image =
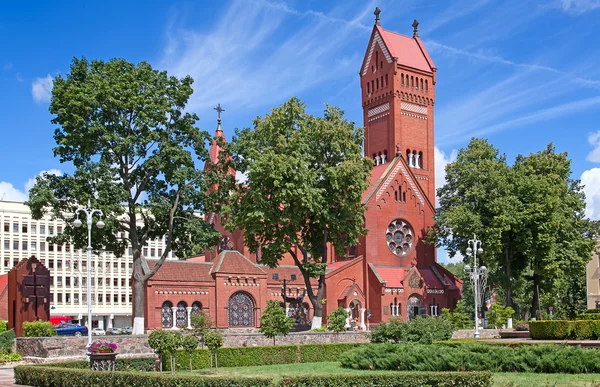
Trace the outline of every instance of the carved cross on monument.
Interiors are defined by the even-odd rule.
[[[221,120],[221,113],[225,111],[221,106],[220,103],[213,109],[216,110],[218,113],[218,122],[222,121]]]
[[[418,27],[419,23],[418,20],[414,19],[414,21],[412,25],[413,29],[413,38],[418,37]]]
[[[380,15],[381,11],[379,7],[376,7],[375,12],[374,10],[375,20],[375,25],[380,25]]]

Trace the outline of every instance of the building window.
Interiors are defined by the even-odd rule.
[[[18,250],[19,248],[19,242],[18,240],[14,240],[13,243],[13,250]]]
[[[272,275],[272,279],[274,280],[278,280],[278,273],[273,273]]]
[[[77,277],[73,277],[73,286],[79,286],[79,278]]]
[[[113,262],[113,269],[116,270],[118,269],[118,264],[117,262]]]
[[[62,303],[62,293],[58,293],[57,296],[57,301],[58,303]]]
[[[83,277],[81,278],[82,286],[86,286],[87,284],[87,277]]]
[[[428,80],[425,80],[425,91],[428,92]]]
[[[99,277],[97,283],[98,281],[98,286],[103,286],[103,278],[101,277]]]
[[[54,244],[50,243],[49,243],[48,247],[48,251],[51,252],[55,251],[54,250]]]
[[[132,248],[128,248],[128,255],[132,256]]]
[[[403,87],[405,83],[404,82],[404,75],[405,74],[401,73],[401,84]]]
[[[103,294],[98,294],[98,302],[99,304],[103,303]]]
[[[176,319],[176,326],[179,328],[186,328],[187,326],[187,304],[182,301],[177,304]]]
[[[33,224],[31,224],[31,234],[36,234],[37,232],[37,226]]]
[[[113,280],[113,286],[116,287],[118,286],[118,280],[119,279],[115,278]]]
[[[115,294],[113,296],[113,303],[116,304],[118,303],[118,296],[119,295]]]
[[[379,78],[377,78],[376,81],[376,88],[378,91],[379,87]]]
[[[148,249],[149,248],[145,247],[143,249],[143,257],[147,257],[148,255]]]
[[[70,252],[70,244],[67,243],[65,246],[65,250],[66,252]]]
[[[125,270],[125,264],[123,261],[121,264],[121,269],[124,270]]]
[[[191,313],[192,315],[201,313],[202,308],[202,304],[200,302],[196,301],[192,304],[192,308]]]
[[[150,251],[150,255],[151,257],[155,257],[155,248],[151,248]]]
[[[162,256],[163,252],[162,248],[158,248],[158,254],[156,254],[160,257]]]
[[[48,266],[51,269],[55,268],[54,267],[54,261],[52,258],[50,261],[49,259]]]
[[[28,247],[27,249],[28,245],[27,247],[28,244],[27,241],[22,241],[22,249],[23,251],[27,251]]]
[[[121,286],[124,287],[125,285],[125,280],[123,277],[121,280]]]
[[[4,267],[7,268],[9,267],[10,261],[8,257],[5,257],[3,263],[4,261]]]
[[[45,248],[46,246],[45,242],[40,242],[40,252],[45,252]]]
[[[71,303],[71,295],[70,293],[66,293],[65,296],[65,302],[67,303]]]
[[[228,323],[229,327],[254,327],[255,321],[254,301],[246,292],[237,292],[230,297],[228,304]]]
[[[57,234],[61,234],[62,232],[62,226],[57,226]]]
[[[4,240],[4,248],[5,250],[9,250],[10,248],[10,240]]]
[[[367,93],[370,94],[370,84],[371,83],[367,82]]]
[[[30,245],[31,249],[31,251],[37,251],[37,242],[35,241],[31,241]]]
[[[4,232],[9,232],[10,230],[10,224],[9,222],[5,222],[4,225]]]
[[[75,304],[79,304],[79,293],[74,293],[74,302]],[[88,298],[86,297],[85,297],[86,300]],[[85,295],[87,296],[87,294]]]
[[[71,286],[71,277],[65,277],[65,285],[67,286]]]
[[[123,293],[121,296],[121,303],[123,303],[124,305],[125,301],[125,296]]]
[[[387,89],[388,85],[388,74],[386,74],[385,77],[385,86]]]
[[[40,234],[44,235],[45,233],[45,225],[40,225]]]
[[[15,267],[18,263],[18,261],[19,263],[18,258],[13,258],[13,267]]]
[[[373,93],[375,91],[374,84],[374,80],[371,80],[371,89]]]
[[[62,252],[62,245],[60,244],[57,245],[57,250],[58,252]]]
[[[57,286],[62,286],[63,281],[62,280],[62,276],[55,277],[57,278]]]
[[[15,232],[15,233],[19,232],[19,224],[15,222],[14,224],[13,222],[13,232]]]
[[[53,225],[49,225],[49,235],[54,235],[54,227]]]
[[[58,260],[57,263],[57,269],[62,269],[62,260]]]
[[[295,281],[297,278],[296,274],[291,274],[291,281]]]
[[[421,77],[420,82],[420,89],[423,90],[423,80]]]
[[[161,310],[161,322],[162,328],[171,328],[173,327],[172,310],[172,303],[171,303],[167,301],[163,303]]]
[[[129,264],[128,262],[128,268],[131,269],[132,269],[132,265],[133,265],[131,261]]]

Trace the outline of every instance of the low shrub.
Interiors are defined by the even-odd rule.
[[[340,360],[343,367],[356,369],[414,371],[475,371],[508,372],[563,373],[600,373],[600,351],[572,346],[553,344],[523,345],[511,347],[504,345],[464,344],[455,346],[445,345],[419,345],[369,344],[355,349],[342,356]]]
[[[351,387],[360,386],[373,387],[377,386],[396,387],[420,387],[427,386],[450,387],[458,386],[467,387],[487,387],[492,385],[492,374],[488,372],[442,373],[403,373],[395,372],[393,373],[381,373],[375,374],[371,373],[360,375],[341,375],[319,376],[286,377],[278,383],[278,386],[291,387],[325,386],[332,387]]]
[[[8,326],[7,322],[1,319],[0,320],[0,333],[2,333],[8,330]]]
[[[16,353],[12,352],[14,353],[0,353],[0,363],[11,362],[19,361],[23,359],[22,358],[20,354]]]
[[[535,340],[549,339],[550,340],[562,340],[571,339],[580,340],[593,339],[595,340],[600,339],[600,320],[578,320],[574,321],[560,320],[546,320],[544,321],[534,321],[530,322],[530,337]]]
[[[154,367],[154,358],[119,358],[117,357],[115,366],[117,371],[153,371]],[[89,369],[89,362],[85,360],[78,361],[72,361],[44,364],[45,367],[79,369]]]
[[[0,333],[0,353],[8,353],[12,352],[14,343],[16,336],[14,330],[11,329],[11,330]]]
[[[315,362],[337,361],[342,354],[363,344],[351,343],[337,343],[335,344],[318,344],[296,345],[273,346],[257,347],[232,347],[220,348],[218,351],[218,357],[219,367],[237,367],[284,364]],[[193,369],[198,369],[209,368],[210,360],[209,349],[196,349],[192,354],[192,365]],[[182,370],[189,369],[189,355],[184,351],[178,351],[175,358],[176,370]],[[165,370],[171,370],[167,361],[163,365]]]
[[[246,387],[271,385],[271,379],[259,378],[239,378],[208,376],[186,376],[168,375],[151,372],[133,372],[129,371],[117,372],[101,372],[88,370],[41,366],[18,366],[14,368],[15,382],[19,384],[42,387],[57,387],[61,386],[80,387],[103,387],[107,386],[116,387],[142,386],[148,387],[185,386],[204,387],[224,387],[235,386]]]
[[[371,335],[371,342],[378,343],[392,342],[397,343],[401,342],[406,343],[430,344],[434,341],[451,339],[454,328],[453,323],[449,320],[444,318],[422,317],[418,317],[411,321],[403,321],[399,319],[391,319],[388,323],[382,322],[379,327],[374,330]]]
[[[32,322],[23,322],[22,327],[23,325],[23,333],[24,337],[48,337],[57,336],[56,329],[50,322],[38,321]]]

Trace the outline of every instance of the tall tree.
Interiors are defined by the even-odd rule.
[[[34,218],[40,218],[49,210],[55,218],[63,219],[66,225],[63,233],[51,239],[55,243],[71,242],[78,249],[87,245],[86,231],[72,227],[76,208],[91,199],[91,206],[104,212],[106,229],[92,232],[94,250],[110,250],[119,258],[127,247],[131,247],[133,257],[134,333],[144,333],[144,285],[159,269],[172,250],[182,257],[192,255],[218,243],[219,234],[196,213],[207,211],[219,198],[219,192],[207,189],[219,179],[228,179],[223,169],[213,167],[204,172],[197,166],[209,159],[207,149],[211,137],[194,126],[198,116],[184,111],[192,91],[192,79],[171,77],[143,62],[135,65],[122,59],[114,59],[108,62],[74,58],[68,75],[55,77],[49,112],[55,115],[51,122],[59,126],[53,135],[57,146],[52,150],[61,163],[73,163],[73,175],[52,176],[47,174],[39,178],[30,192],[29,206]],[[148,272],[143,271],[141,250],[149,241],[165,236],[166,246],[155,266]]]
[[[363,130],[344,118],[342,110],[326,105],[324,117],[316,117],[306,113],[304,104],[296,98],[292,98],[266,116],[257,118],[254,122],[254,128],[237,131],[233,144],[233,156],[237,170],[247,175],[247,181],[237,185],[232,194],[229,207],[224,210],[229,214],[228,228],[243,228],[245,241],[251,252],[256,253],[262,263],[275,267],[286,253],[290,254],[302,273],[309,298],[314,309],[313,328],[321,327],[322,309],[328,246],[333,245],[339,255],[346,247],[357,243],[359,235],[365,234],[361,197],[363,192],[368,186],[368,178],[372,162],[362,156]],[[316,278],[318,282],[317,291],[313,291],[311,278]]]

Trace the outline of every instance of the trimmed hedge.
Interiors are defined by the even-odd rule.
[[[477,371],[510,372],[559,373],[600,373],[600,351],[573,346],[554,344],[523,345],[514,347],[479,344],[465,344],[457,346],[425,345],[370,344],[350,351],[340,359],[342,366],[348,368],[370,370],[430,371]]]
[[[220,348],[218,351],[218,363],[219,367],[235,367],[252,366],[316,362],[337,361],[341,355],[357,347],[366,344],[352,343],[337,343],[335,344],[316,344],[296,345],[253,347],[234,347]],[[192,365],[194,369],[199,369],[208,368],[210,363],[209,353],[208,349],[197,349],[192,355]],[[184,351],[178,351],[176,355],[176,369],[186,370],[189,369],[189,355]],[[170,362],[163,359],[163,370],[170,370]]]
[[[108,386],[115,387],[129,387],[133,386],[156,387],[170,387],[174,386],[183,387],[226,387],[235,386],[246,387],[271,385],[271,379],[259,378],[236,378],[212,376],[181,376],[147,372],[133,372],[129,371],[117,372],[102,372],[78,369],[42,366],[17,366],[14,370],[15,380],[17,384],[41,387],[61,387],[65,386],[76,387],[104,387]]]
[[[242,387],[259,386],[302,387],[314,386],[343,387],[365,386],[408,387],[421,387],[426,386],[449,387],[459,386],[466,387],[490,387],[492,380],[492,374],[488,372],[444,373],[403,373],[395,372],[374,374],[366,372],[361,375],[304,376],[296,377],[286,377],[274,384],[271,378],[243,377],[193,376],[182,376],[145,372],[105,372],[36,365],[38,366],[17,366],[14,370],[16,383],[41,387],[61,387],[65,386],[76,387],[103,387],[107,386],[120,387],[140,386],[149,387],[229,387],[238,386]]]
[[[115,367],[117,371],[153,371],[154,367],[154,358],[117,358]],[[44,367],[57,368],[82,369],[89,369],[89,362],[85,360],[80,360],[78,361],[70,361],[44,364]]]
[[[550,320],[546,321],[534,321],[530,322],[530,337],[535,340],[540,340],[544,339],[551,340],[564,340],[568,339],[583,340],[591,339],[594,340],[600,339],[600,320],[578,320],[574,321],[560,320]]]
[[[450,372],[426,373],[405,373],[396,372],[392,373],[370,373],[362,375],[342,375],[320,376],[292,377],[286,377],[278,383],[278,386],[289,387],[310,387],[314,386],[321,387],[352,387],[359,386],[374,387],[378,386],[395,387],[421,387],[426,386],[449,387],[461,386],[462,387],[487,387],[492,385],[492,374],[488,372],[466,372],[462,373]]]
[[[5,331],[1,333],[0,334],[0,353],[8,353],[12,352],[15,339],[16,338],[14,330],[10,329],[12,330]]]

